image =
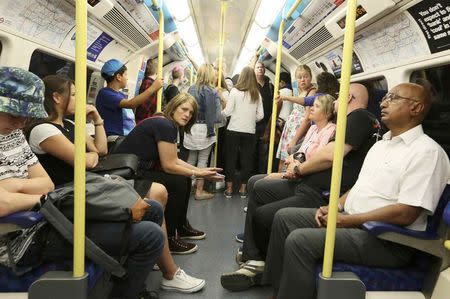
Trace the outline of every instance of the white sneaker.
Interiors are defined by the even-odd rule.
[[[205,286],[206,282],[202,279],[198,279],[188,275],[179,267],[172,280],[170,280],[163,278],[160,287],[165,290],[176,291],[183,293],[191,293],[196,292],[200,290]]]

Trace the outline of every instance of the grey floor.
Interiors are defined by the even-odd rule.
[[[225,272],[230,272],[239,268],[233,259],[237,249],[241,244],[236,242],[234,238],[236,234],[242,232],[245,216],[243,209],[246,205],[247,201],[242,199],[235,195],[232,199],[226,199],[222,193],[216,193],[214,199],[205,201],[196,201],[191,197],[189,205],[188,218],[193,227],[203,230],[207,233],[206,240],[196,241],[199,247],[198,252],[190,255],[182,256],[178,255],[174,256],[176,263],[189,274],[201,278],[206,279],[206,286],[202,291],[192,294],[184,294],[172,292],[167,292],[159,289],[159,283],[161,279],[161,273],[153,270],[147,281],[148,289],[157,290],[161,299],[190,298],[206,298],[210,299],[221,298],[269,298],[271,291],[269,287],[256,287],[244,292],[230,292],[222,288],[220,281],[220,275]]]

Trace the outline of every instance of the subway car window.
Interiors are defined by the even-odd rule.
[[[30,63],[29,70],[33,73],[42,78],[48,75],[52,75],[56,74],[68,77],[73,80],[75,80],[75,63],[52,55],[39,50],[35,50],[32,55]],[[89,87],[90,78],[92,74],[92,70],[87,69],[87,84]]]
[[[431,83],[433,90],[434,101],[431,109],[423,124],[424,131],[444,148],[448,155],[450,154],[450,132],[448,129],[450,126],[450,98],[449,94],[450,92],[449,88],[450,84],[450,64],[442,66],[414,71],[410,77],[410,82],[416,82],[421,79],[426,79]]]
[[[388,89],[387,80],[383,77],[379,78],[368,80],[357,82],[364,85],[368,89],[369,95],[368,110],[376,116],[379,121],[381,121],[381,115],[380,104],[382,97],[386,94]]]

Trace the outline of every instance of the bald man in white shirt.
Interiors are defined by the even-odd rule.
[[[439,145],[424,133],[421,124],[431,106],[430,92],[421,85],[408,83],[395,86],[383,99],[380,105],[382,120],[390,131],[369,150],[355,186],[339,199],[340,214],[338,213],[334,261],[378,267],[400,267],[408,264],[415,250],[398,244],[376,238],[360,228],[363,223],[369,221],[379,221],[394,224],[421,231],[426,229],[427,217],[434,213],[441,194],[450,178],[450,164],[447,155]],[[264,282],[272,284],[275,297],[279,299],[294,298],[310,299],[315,298],[316,266],[323,257],[328,211],[328,206],[317,209],[287,208],[277,212],[274,219],[265,266]]]

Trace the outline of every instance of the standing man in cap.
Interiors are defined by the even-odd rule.
[[[107,83],[107,87],[102,88],[99,92],[96,99],[96,107],[101,116],[104,120],[104,126],[107,136],[126,136],[135,127],[135,117],[132,109],[136,108],[145,102],[151,100],[150,96],[158,91],[163,85],[163,80],[157,77],[152,85],[143,92],[135,97],[128,99],[126,95],[120,91],[127,86],[128,77],[127,76],[127,68],[124,63],[116,59],[109,59],[104,65],[101,70],[101,74]]]

